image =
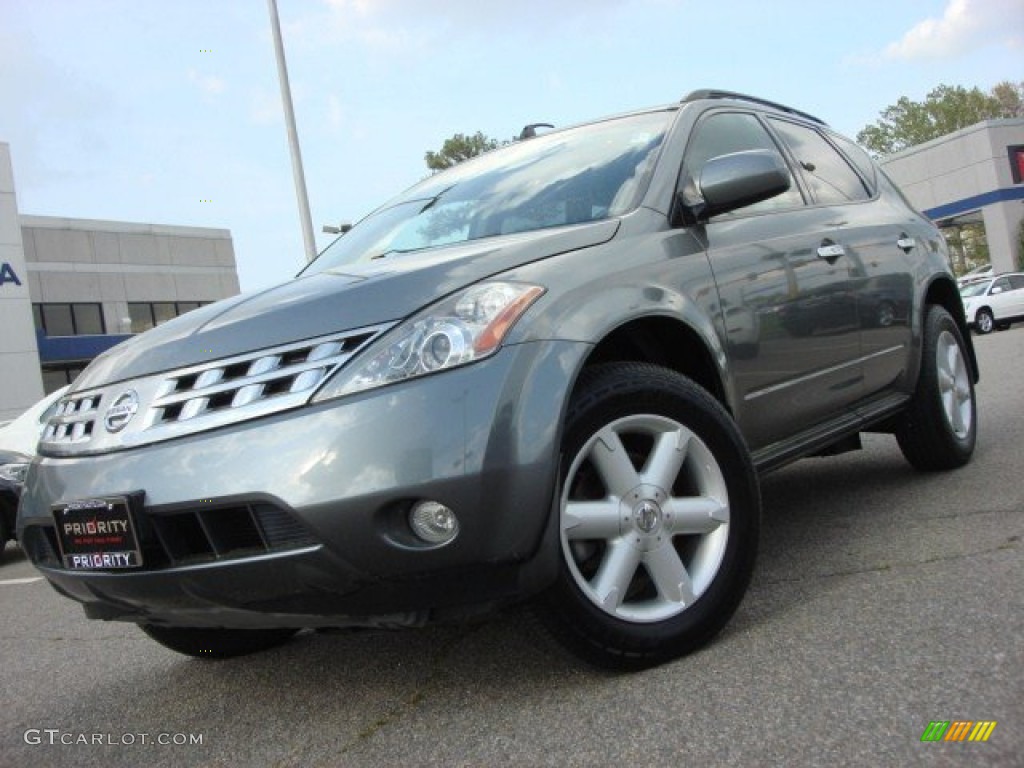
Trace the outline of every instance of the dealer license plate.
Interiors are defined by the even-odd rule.
[[[142,566],[142,557],[133,523],[127,497],[104,497],[95,499],[81,500],[55,505],[53,510],[57,531],[57,536],[65,568],[76,570],[117,569],[134,568]]]

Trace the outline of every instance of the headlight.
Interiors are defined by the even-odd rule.
[[[12,463],[0,465],[0,478],[14,483],[23,485],[27,476],[29,465],[28,463]]]
[[[544,293],[544,288],[536,285],[504,282],[489,282],[473,286],[430,307],[388,332],[330,379],[312,399],[317,402],[377,387],[478,361],[494,353],[516,321],[536,299]]]

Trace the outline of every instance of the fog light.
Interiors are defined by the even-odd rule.
[[[409,523],[414,533],[425,542],[439,545],[448,543],[456,537],[459,531],[459,524],[455,513],[449,508],[437,502],[431,501],[422,501],[415,504],[409,514]]]

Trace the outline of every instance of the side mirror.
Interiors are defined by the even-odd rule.
[[[996,286],[991,289],[990,294],[993,295],[999,294],[1003,292],[1004,288],[1000,286]]]
[[[719,156],[708,160],[700,170],[696,185],[697,198],[693,199],[691,195],[679,193],[679,201],[687,210],[691,219],[702,220],[774,197],[788,190],[791,185],[791,177],[785,162],[777,152],[769,150],[750,150]]]

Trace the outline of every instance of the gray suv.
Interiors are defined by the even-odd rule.
[[[46,427],[19,506],[19,537],[33,562],[59,592],[81,603],[89,618],[135,622],[155,640],[183,654],[226,657],[273,646],[303,628],[362,626],[406,627],[464,618],[530,597],[557,638],[595,664],[629,669],[659,663],[701,647],[725,625],[749,585],[759,536],[759,475],[799,458],[857,449],[861,431],[893,432],[909,462],[921,470],[954,469],[970,460],[976,437],[976,360],[943,240],[860,148],[806,113],[749,96],[701,90],[672,105],[609,118],[523,140],[430,177],[366,217],[289,283],[195,310],[110,350],[81,374]]]

